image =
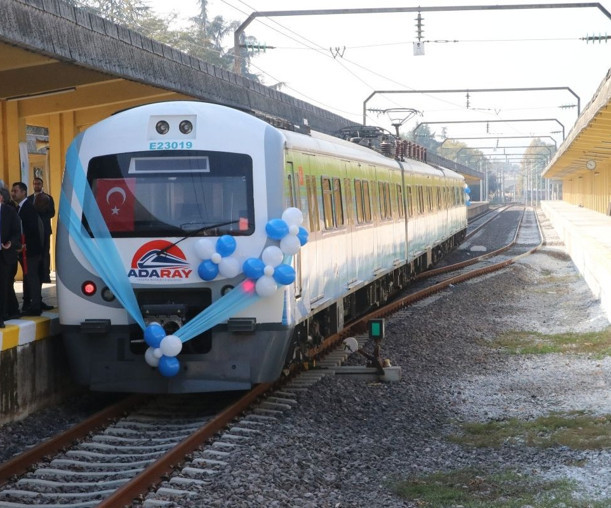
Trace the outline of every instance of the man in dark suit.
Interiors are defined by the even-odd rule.
[[[19,207],[18,213],[22,223],[22,228],[25,239],[25,244],[21,253],[21,263],[24,276],[24,306],[22,310],[22,314],[36,316],[41,314],[41,296],[42,284],[40,278],[40,266],[42,262],[44,228],[41,220],[33,205],[27,198],[27,185],[22,182],[17,182],[12,185],[11,196]]]
[[[6,260],[8,265],[8,277],[7,298],[5,302],[5,307],[2,316],[2,320],[19,318],[21,315],[18,300],[15,291],[14,284],[18,266],[18,254],[22,248],[21,243],[21,221],[17,215],[20,232],[18,244],[12,244],[13,252],[8,255]],[[0,187],[0,193],[2,196],[2,206],[10,206],[17,214],[18,208],[17,204],[12,200],[10,192],[6,187]]]
[[[52,233],[51,218],[55,217],[55,205],[52,196],[44,192],[43,187],[44,181],[39,177],[35,177],[33,180],[34,193],[28,196],[28,200],[32,202],[43,223],[44,231],[43,257],[41,279],[42,283],[50,283],[50,237]]]
[[[12,278],[11,273],[17,262],[17,249],[21,247],[20,241],[21,231],[21,224],[16,210],[9,204],[4,202],[4,193],[0,193],[0,242],[1,246],[0,251],[0,329],[5,327],[3,316],[7,313],[7,299],[9,287]]]

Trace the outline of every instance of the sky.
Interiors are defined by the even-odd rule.
[[[422,13],[424,55],[414,55],[417,13],[369,14],[269,17],[256,18],[246,29],[246,34],[273,48],[258,54],[252,59],[251,71],[257,73],[266,86],[279,85],[281,91],[333,112],[356,123],[366,122],[395,132],[396,126],[404,133],[420,124],[428,126],[440,140],[445,136],[459,138],[497,136],[501,146],[529,144],[530,140],[517,136],[541,136],[545,142],[560,145],[578,117],[577,96],[582,112],[611,68],[611,42],[586,42],[580,38],[611,34],[611,19],[596,8],[544,8],[500,11],[482,10]],[[366,0],[208,0],[208,15],[242,22],[254,11],[436,6],[535,4],[555,5],[569,2],[532,2],[497,0],[430,1]],[[198,0],[146,0],[160,16],[174,11],[182,19],[198,13]],[[492,144],[487,140],[465,140],[471,146]],[[499,91],[508,88],[545,88],[531,91]],[[611,13],[611,0],[599,2]],[[228,49],[234,45],[232,36],[226,42]],[[490,92],[477,92],[476,89],[494,89]]]

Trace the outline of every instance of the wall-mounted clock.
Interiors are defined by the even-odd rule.
[[[586,168],[589,170],[594,170],[596,167],[596,161],[594,160],[588,160],[586,163]]]

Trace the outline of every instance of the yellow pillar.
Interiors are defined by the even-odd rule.
[[[49,181],[46,185],[46,190],[54,199],[56,211],[56,216],[52,219],[53,233],[51,240],[51,270],[55,271],[55,234],[57,230],[61,185],[65,164],[66,152],[75,134],[75,129],[74,114],[71,112],[53,114],[49,116],[49,151],[48,155],[49,165]]]
[[[8,188],[12,183],[21,180],[21,163],[19,145],[20,142],[27,142],[26,127],[25,119],[19,117],[19,103],[16,101],[3,101],[2,106],[2,118],[0,130],[2,149],[0,153],[2,157],[2,178]]]

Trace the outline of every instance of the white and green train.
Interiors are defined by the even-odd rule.
[[[92,126],[74,140],[68,152],[61,199],[57,246],[57,282],[61,329],[76,381],[94,390],[159,393],[199,392],[249,389],[254,384],[277,380],[286,364],[298,359],[305,349],[399,292],[415,274],[429,267],[462,241],[466,230],[465,181],[459,174],[412,159],[397,160],[355,143],[319,133],[302,133],[281,129],[241,111],[207,103],[175,101],[146,105],[121,112]]]

